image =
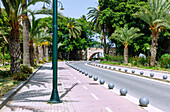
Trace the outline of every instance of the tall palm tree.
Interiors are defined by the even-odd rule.
[[[81,30],[82,30],[78,22],[73,18],[69,18],[67,22],[67,26],[68,28],[69,34],[68,34],[70,38],[75,38],[75,39],[79,37],[81,34]],[[66,49],[68,50],[67,53],[67,58],[69,61],[69,57],[70,51],[73,49]]]
[[[88,17],[88,21],[90,18],[92,23],[93,22],[92,26],[93,25],[94,26],[94,30],[95,30],[100,33],[102,33],[104,42],[104,54],[106,54],[106,46],[107,48],[106,43],[106,34],[105,36],[106,29],[109,29],[105,26],[107,25],[102,22],[102,25],[100,20],[101,14],[100,6],[96,7],[98,8],[92,7],[87,8],[89,9],[89,12],[87,13]]]
[[[29,29],[28,22],[28,18],[24,18],[22,21],[23,29],[23,65],[31,66],[30,65],[30,60],[29,45]],[[25,0],[25,3],[22,8],[23,12],[26,8],[27,4],[27,0]],[[27,16],[27,12],[22,16],[24,17],[25,16],[26,17]],[[31,1],[29,0],[28,0],[29,2]]]
[[[144,35],[142,33],[138,33],[140,30],[141,29],[132,27],[129,29],[127,24],[125,24],[124,28],[122,28],[116,29],[114,33],[113,32],[110,38],[110,39],[114,39],[120,41],[124,46],[124,63],[128,63],[128,45],[129,45],[133,42],[132,40],[136,38],[142,36],[140,35]]]
[[[141,7],[140,11],[134,14],[134,16],[139,18],[146,22],[146,23],[150,25],[149,31],[150,29],[152,33],[151,38],[152,40],[151,51],[150,66],[155,66],[156,56],[157,53],[156,48],[158,45],[157,40],[158,42],[159,36],[159,32],[161,32],[164,28],[168,28],[169,30],[170,26],[170,20],[169,22],[170,14],[170,1],[168,0],[148,0],[149,6],[149,7],[145,8],[147,7]]]
[[[24,16],[26,17],[23,17],[23,13],[21,12],[23,12],[22,8],[25,3],[23,0],[1,0],[3,4],[4,8],[5,6],[5,11],[7,14],[7,21],[6,21],[11,27],[12,28],[11,31],[9,38],[9,47],[11,62],[10,70],[11,74],[13,74],[21,71],[20,69],[20,65],[19,58],[21,54],[20,47],[20,36],[19,31],[20,27],[21,19],[26,18],[28,17]],[[51,1],[47,0],[33,0],[25,7],[29,7],[30,5],[35,3],[38,2],[42,1],[43,2],[48,2],[48,3]]]

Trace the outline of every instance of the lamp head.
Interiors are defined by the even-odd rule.
[[[42,9],[44,9],[42,10],[46,9],[45,4],[44,2]]]
[[[65,7],[61,6],[60,10],[64,10],[64,8]]]

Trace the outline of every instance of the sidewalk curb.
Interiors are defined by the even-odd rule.
[[[2,98],[0,102],[0,109],[2,109],[2,108],[15,94],[24,86],[29,82],[39,69],[41,69],[45,63],[44,64],[37,68],[26,81],[23,81],[20,83],[15,87],[11,90],[6,93]]]

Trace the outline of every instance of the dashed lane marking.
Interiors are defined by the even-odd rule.
[[[110,108],[106,107],[104,108],[108,111],[106,112],[113,112]]]
[[[95,94],[91,93],[91,95],[95,98],[93,99],[99,100],[99,99]]]

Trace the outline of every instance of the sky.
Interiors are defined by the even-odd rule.
[[[80,18],[82,15],[86,15],[88,12],[88,7],[97,7],[97,1],[99,0],[60,0],[60,3],[61,1],[63,5],[65,10],[61,11],[60,11],[64,16],[69,17],[76,18]],[[35,10],[41,9],[43,5],[43,3],[36,3],[35,5],[31,6],[30,5],[30,9]],[[39,18],[45,17],[42,15],[38,15],[40,16],[36,16]],[[0,2],[2,6],[1,0],[0,1]]]
[[[97,7],[97,1],[99,0],[60,0],[60,3],[61,1],[63,5],[65,10],[59,10],[60,8],[57,9],[64,15],[64,16],[73,18],[77,18],[77,19],[81,17],[82,15],[86,15],[88,12],[88,7]],[[43,3],[38,3],[32,6],[30,6],[30,9],[35,10],[41,9],[43,5]],[[43,15],[40,15],[36,17],[41,18],[45,16]]]

